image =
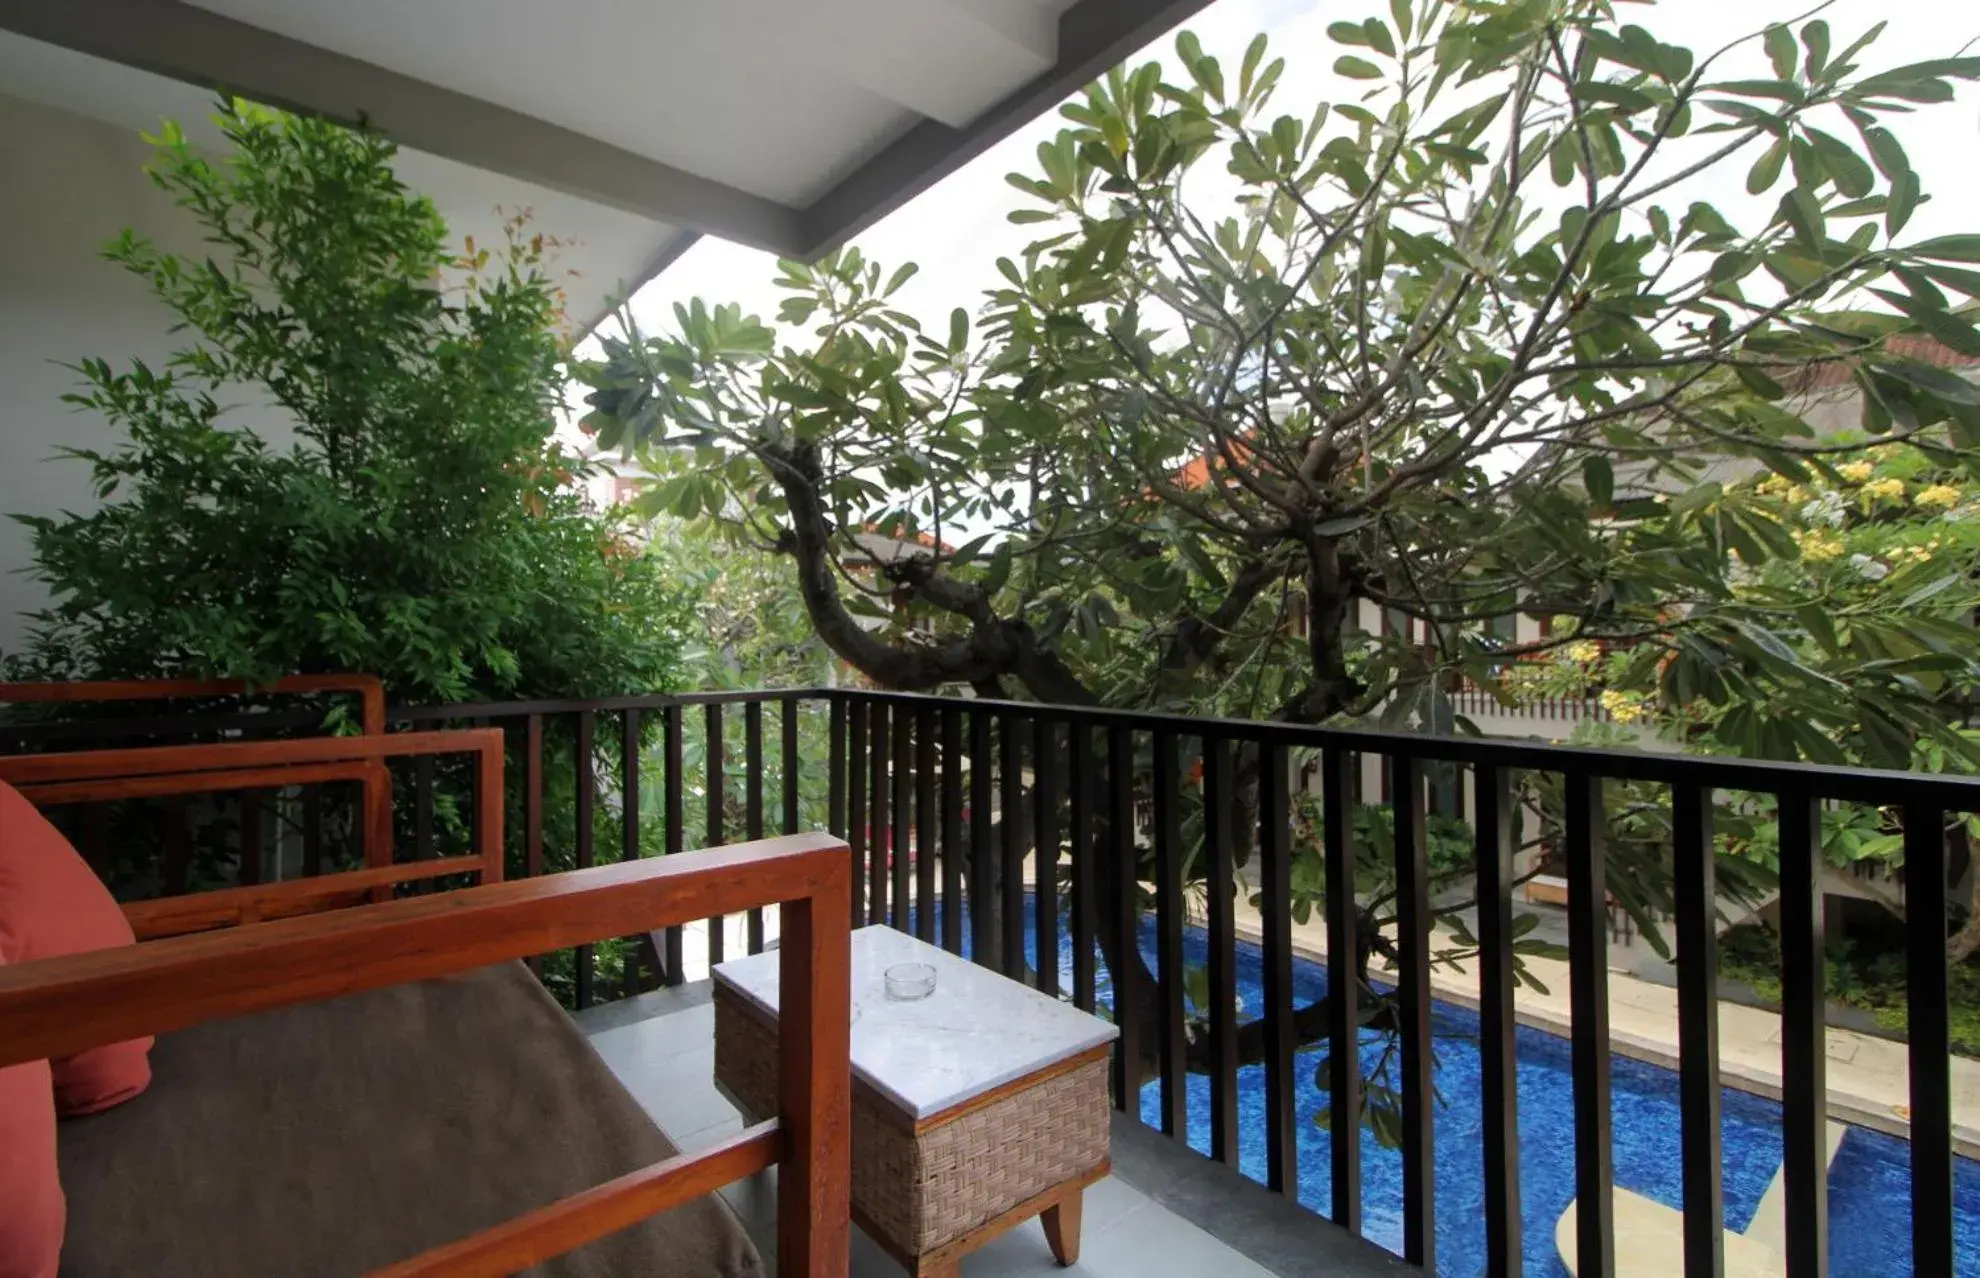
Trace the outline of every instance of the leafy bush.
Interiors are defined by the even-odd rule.
[[[90,466],[103,507],[91,514],[29,519],[38,575],[55,597],[8,666],[17,677],[207,675],[264,678],[287,672],[362,671],[380,674],[397,700],[596,695],[675,686],[685,604],[614,520],[591,510],[575,482],[582,467],[552,439],[562,382],[561,300],[548,262],[557,245],[514,219],[505,246],[455,252],[434,205],[402,187],[390,166],[396,148],[375,135],[238,103],[223,103],[218,120],[234,151],[220,162],[205,158],[169,123],[156,139],[151,178],[195,217],[222,255],[195,262],[128,231],[105,250],[107,258],[145,281],[191,339],[160,368],[85,358],[75,405],[104,415],[127,435],[115,448],[69,452]],[[279,445],[247,422],[288,421],[295,442]]]
[[[1827,998],[1870,1013],[1882,1028],[1901,1038],[1907,1036],[1908,1018],[1905,957],[1902,952],[1870,952],[1844,941],[1830,945],[1824,966]],[[1749,985],[1764,1003],[1778,1008],[1782,995],[1778,936],[1766,928],[1749,924],[1728,929],[1721,941],[1721,975]],[[1960,1055],[1980,1057],[1980,962],[1970,960],[1953,964],[1950,971],[1951,1050]]]

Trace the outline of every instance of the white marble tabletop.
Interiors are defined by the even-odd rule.
[[[854,1074],[917,1119],[930,1117],[1021,1077],[1116,1039],[1116,1025],[886,926],[868,926],[852,933],[852,993],[851,1062]],[[772,951],[719,964],[712,971],[716,981],[774,1018],[778,1004],[780,955]],[[891,965],[924,962],[937,970],[935,993],[917,1001],[894,1001],[885,996],[883,972]]]

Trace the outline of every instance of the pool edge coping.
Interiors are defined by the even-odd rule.
[[[1826,1118],[1874,1130],[1910,1142],[1909,1122],[1881,1108],[1872,1108],[1847,1094],[1829,1091]],[[1611,1049],[1627,1057],[1673,1071],[1679,1068],[1679,1057],[1675,1047],[1623,1030],[1610,1030]],[[1720,1066],[1721,1084],[1777,1102],[1783,1097],[1781,1076],[1722,1059]],[[1571,1038],[1571,1018],[1543,1009],[1522,1008],[1515,999],[1514,1015],[1518,1023],[1564,1038]],[[1482,1002],[1476,994],[1442,980],[1433,970],[1432,983],[1435,997],[1476,1012]],[[1955,1122],[1951,1135],[1955,1155],[1980,1162],[1980,1131]],[[1294,936],[1291,947],[1296,956],[1326,968],[1326,954]],[[1263,945],[1263,933],[1240,919],[1234,923],[1235,936],[1254,945]],[[1369,973],[1394,978],[1393,969],[1371,965]]]

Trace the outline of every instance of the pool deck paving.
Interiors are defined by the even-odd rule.
[[[1909,1092],[1907,1045],[1838,1027],[1828,1028],[1826,1074],[1830,1118],[1909,1138]],[[1677,990],[1612,969],[1608,975],[1610,1032],[1614,1051],[1674,1070],[1678,1065]],[[1764,1009],[1723,1001],[1719,1005],[1720,1068],[1723,1084],[1778,1100],[1782,1090],[1780,1015]],[[1526,969],[1546,987],[1546,993],[1523,984],[1515,996],[1515,1015],[1520,1022],[1566,1036],[1572,1030],[1567,962],[1538,956],[1522,956]],[[1955,1150],[1964,1157],[1980,1159],[1980,1063],[1956,1055],[1951,1061]],[[1479,1000],[1478,973],[1463,963],[1440,965],[1432,971],[1432,989],[1437,998],[1475,1008]],[[1293,947],[1302,957],[1324,963],[1326,952],[1325,922],[1316,916],[1306,924],[1293,923]],[[1242,899],[1236,905],[1237,933],[1254,942],[1263,937],[1259,915]],[[1387,979],[1394,975],[1377,966],[1373,974]]]

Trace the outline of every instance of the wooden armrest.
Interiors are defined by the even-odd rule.
[[[243,680],[164,679],[27,683],[0,683],[0,703],[37,703],[66,704],[288,693],[353,692],[360,695],[362,728],[367,736],[384,733],[385,700],[382,682],[375,676],[358,674],[288,676],[260,686]]]
[[[778,1264],[784,1278],[844,1278],[850,1225],[850,853],[843,841],[816,833],[595,868],[0,967],[0,1067],[200,1023],[478,968],[491,963],[765,905],[781,905],[778,1122],[774,1130],[755,1128],[703,1155],[669,1159],[386,1270],[400,1278],[512,1272],[576,1247],[779,1159]]]
[[[831,836],[811,834],[572,871],[44,960],[0,967],[0,1065],[67,1055],[101,1044],[179,1029],[192,1024],[439,976],[604,939],[784,902],[805,900],[851,883],[845,844]]]

